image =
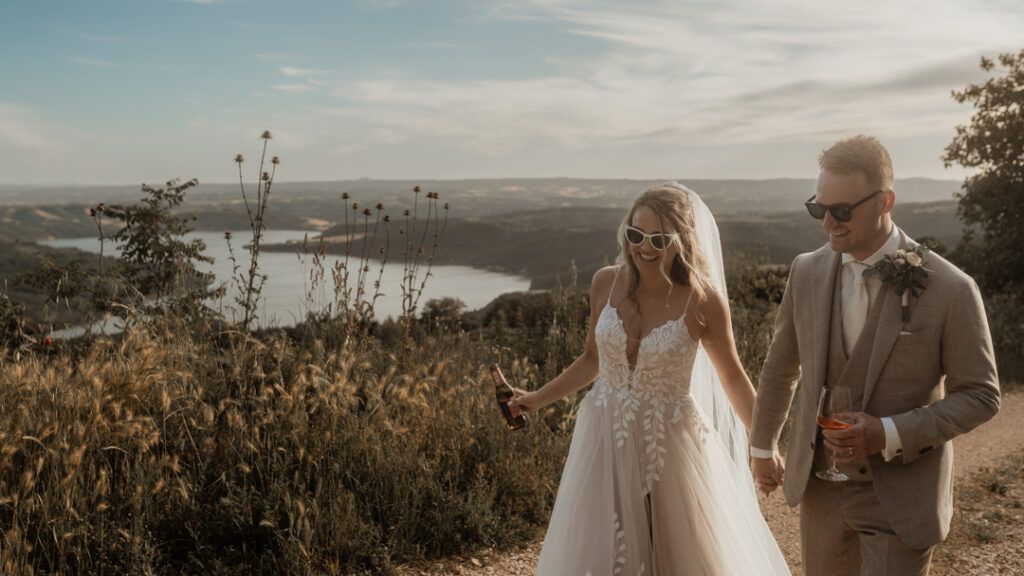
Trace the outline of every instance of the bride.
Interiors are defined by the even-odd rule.
[[[707,207],[695,193],[674,182],[647,190],[634,203],[619,229],[619,264],[596,272],[590,290],[591,318],[586,351],[559,376],[535,392],[520,391],[512,405],[531,412],[595,382],[580,405],[573,438],[536,572],[540,576],[609,576],[768,575],[790,573],[759,509],[747,462],[746,429],[750,424],[755,392],[739,361],[731,328],[717,227]]]

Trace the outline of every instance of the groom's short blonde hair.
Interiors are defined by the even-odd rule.
[[[876,137],[864,135],[859,135],[838,141],[829,148],[823,151],[819,157],[819,169],[846,174],[860,172],[866,176],[867,184],[871,190],[886,189],[892,190],[894,180],[892,163],[889,153]]]

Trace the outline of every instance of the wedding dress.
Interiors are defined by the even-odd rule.
[[[791,574],[761,514],[746,460],[746,438],[732,413],[706,355],[688,331],[684,315],[656,328],[642,339],[632,368],[626,354],[627,333],[609,298],[601,312],[594,331],[600,359],[599,376],[580,405],[572,441],[536,572],[537,576],[751,576]],[[688,189],[696,210],[707,208]],[[700,385],[700,403],[691,392],[691,384]]]

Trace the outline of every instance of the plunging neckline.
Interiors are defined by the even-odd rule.
[[[685,319],[687,310],[685,310],[678,318],[671,318],[654,327],[646,334],[640,337],[639,341],[641,343],[653,334],[669,326],[677,323]],[[612,306],[610,302],[605,305],[612,310],[619,324],[621,329],[627,336],[627,341],[629,335],[625,328],[625,324],[616,306]],[[697,340],[692,337],[687,327],[687,335],[692,341],[696,342]]]
[[[631,375],[635,374],[640,362],[641,351],[645,342],[650,336],[678,323],[683,322],[683,328],[686,333],[686,338],[692,345],[699,345],[699,340],[693,338],[685,324],[686,310],[677,318],[671,318],[654,327],[646,334],[640,337],[637,347],[636,356],[631,363],[629,356],[629,335],[626,330],[624,322],[617,308],[608,302],[605,307],[611,310],[618,324],[619,328],[626,337],[624,354],[625,354],[627,366]]]

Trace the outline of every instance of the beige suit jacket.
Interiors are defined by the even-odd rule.
[[[918,299],[911,298],[910,322],[902,323],[901,300],[891,285],[883,285],[879,293],[881,312],[866,373],[862,410],[876,417],[891,417],[902,441],[902,455],[886,463],[879,453],[868,459],[882,511],[897,535],[909,546],[920,550],[941,542],[948,533],[952,510],[952,438],[988,421],[999,409],[999,388],[992,342],[980,293],[974,280],[934,252],[926,255],[927,288]],[[825,378],[833,290],[841,255],[826,245],[812,253],[802,254],[795,259],[775,324],[774,337],[761,372],[749,445],[774,449],[792,404],[792,423],[786,456],[785,495],[790,506],[798,505],[811,473],[817,430],[815,420],[817,403]],[[917,244],[900,230],[902,248],[909,249]]]

